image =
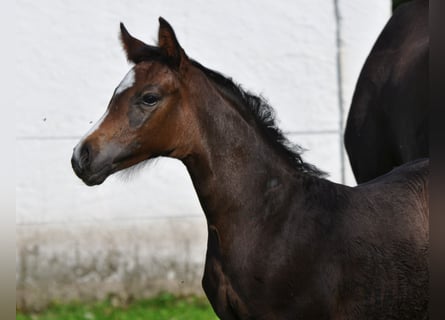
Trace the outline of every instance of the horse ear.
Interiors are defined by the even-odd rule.
[[[167,56],[174,66],[179,67],[182,61],[186,56],[184,51],[179,44],[174,31],[170,24],[166,20],[159,16],[159,21],[158,44],[163,53]]]
[[[122,22],[120,24],[120,38],[128,60],[129,61],[137,64],[145,59],[160,56],[159,49],[153,46],[148,45],[141,41],[133,37],[127,30]]]

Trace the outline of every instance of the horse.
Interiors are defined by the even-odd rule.
[[[172,157],[183,162],[191,178],[207,221],[208,241],[202,286],[216,314],[222,319],[422,319],[426,314],[428,299],[428,158],[404,165],[369,183],[354,187],[337,184],[326,179],[321,171],[302,160],[299,147],[291,145],[276,124],[272,107],[263,99],[245,90],[231,79],[202,65],[188,56],[180,45],[173,29],[163,18],[159,18],[158,44],[151,46],[132,36],[122,23],[120,36],[127,58],[133,65],[115,90],[103,117],[75,146],[71,162],[75,173],[88,186],[101,184],[111,174],[157,157]]]
[[[344,142],[353,172],[357,183],[366,182],[389,171],[393,168],[409,161],[429,156],[428,117],[429,95],[429,55],[428,0],[419,0],[409,2],[398,7],[378,38],[363,67],[355,89],[345,129]]]

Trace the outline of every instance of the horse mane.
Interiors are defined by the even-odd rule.
[[[247,122],[254,123],[267,142],[272,146],[274,150],[280,154],[295,168],[300,172],[306,173],[312,176],[321,177],[326,176],[326,174],[312,165],[303,161],[301,154],[304,150],[300,146],[290,142],[276,124],[275,111],[262,96],[258,96],[244,90],[241,85],[237,84],[230,78],[225,76],[220,73],[205,67],[194,60],[190,60],[192,64],[200,70],[217,85],[222,92],[237,105],[245,110],[238,110]]]

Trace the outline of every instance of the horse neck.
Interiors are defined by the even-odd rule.
[[[194,110],[199,124],[199,142],[190,155],[183,160],[188,170],[209,224],[219,226],[240,224],[247,219],[251,219],[253,215],[261,215],[261,202],[268,200],[265,194],[278,190],[280,186],[298,177],[298,173],[260,134],[255,124],[244,119],[234,104],[230,102],[212,81],[202,77],[190,91],[190,95],[193,99]]]

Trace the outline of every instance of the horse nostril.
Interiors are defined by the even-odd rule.
[[[82,168],[86,168],[90,164],[91,160],[91,148],[89,144],[87,143],[86,143],[81,147],[80,154],[79,163]]]

